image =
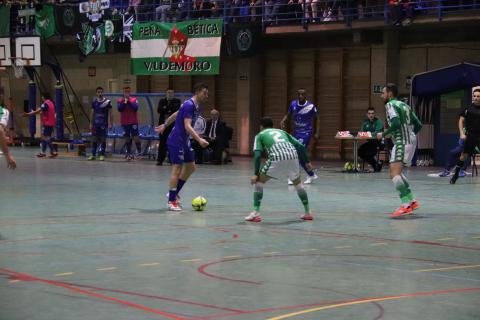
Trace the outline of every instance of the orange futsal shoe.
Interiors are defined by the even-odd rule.
[[[413,201],[410,205],[409,207],[413,210],[415,210],[419,208],[420,206],[420,205],[417,201]]]
[[[405,207],[401,206],[401,207],[391,214],[389,217],[395,219],[393,218],[397,218],[409,215],[413,213],[413,209],[409,206],[410,207]]]

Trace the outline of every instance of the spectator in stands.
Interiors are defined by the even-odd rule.
[[[193,3],[193,12],[192,17],[197,19],[200,18],[210,18],[212,15],[212,13],[215,9],[215,4],[208,0],[194,0]]]
[[[165,98],[160,99],[157,109],[157,113],[159,114],[159,118],[158,125],[164,124],[166,119],[174,113],[179,110],[181,103],[179,99],[174,97],[174,90],[171,88],[167,88],[165,95]],[[173,128],[174,124],[169,125],[162,134],[159,134],[159,144],[157,158],[157,165],[160,166],[162,165],[166,157],[167,147],[167,139],[170,133]]]
[[[257,21],[261,20],[262,12],[262,0],[250,0],[250,4],[249,2],[250,7],[250,11],[251,21]],[[289,0],[292,1],[294,0]]]
[[[137,114],[139,106],[138,102],[136,98],[131,96],[131,88],[127,85],[124,89],[124,97],[117,100],[117,108],[121,115],[121,124],[125,132],[124,136],[126,139],[126,155],[125,157],[128,162],[134,159],[134,156],[131,149],[132,145],[132,140],[135,142],[138,156],[141,154],[141,142],[139,138],[138,118]]]
[[[289,0],[274,0],[273,2],[272,19],[275,20],[276,18],[277,22],[280,21],[285,21],[286,17],[286,9],[288,1]]]
[[[302,0],[289,0],[287,4],[288,17],[290,21],[290,23],[297,23],[302,20],[303,15],[303,11],[302,4],[299,2]]]
[[[274,2],[274,0],[264,0],[264,5],[263,10],[265,11],[264,14],[264,15],[266,22],[272,22],[273,20],[273,15],[272,17]]]
[[[318,8],[317,6],[318,0],[298,0],[298,4],[299,2],[302,6],[302,9],[305,14],[305,19],[306,19],[310,22],[316,22],[316,21],[318,14]]]
[[[156,21],[167,22],[167,15],[172,8],[172,0],[159,0],[159,4],[155,9],[155,19]]]
[[[210,113],[211,119],[207,121],[205,133],[205,139],[209,142],[209,146],[212,150],[212,156],[211,163],[216,164],[221,164],[223,151],[227,148],[228,144],[228,138],[227,134],[226,123],[220,119],[220,113],[217,109],[212,109]]]
[[[384,146],[381,142],[376,139],[371,139],[373,140],[369,140],[360,146],[358,150],[358,154],[365,162],[369,163],[374,170],[374,172],[380,172],[383,166],[383,162],[378,160],[376,156],[379,150],[383,150]],[[370,132],[372,137],[376,137],[376,134],[383,131],[383,123],[380,119],[375,116],[375,110],[373,107],[369,107],[367,110],[366,118],[363,123],[360,131],[365,132]]]
[[[393,23],[393,25],[398,26],[406,26],[410,24],[413,16],[413,6],[410,0],[389,0],[389,4],[390,18]]]
[[[141,6],[141,1],[143,0],[129,0],[128,5],[128,9],[127,7],[126,12],[130,13],[135,15],[135,21],[139,21],[138,10],[140,4]]]

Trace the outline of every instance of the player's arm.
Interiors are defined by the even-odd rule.
[[[176,120],[178,113],[178,111],[172,114],[172,115],[168,117],[164,123],[159,126],[155,128],[155,131],[160,134],[162,134],[166,128]]]
[[[416,112],[412,112],[411,115],[411,123],[413,124],[414,128],[414,133],[416,134],[420,131],[423,126],[423,125],[415,113]]]
[[[126,99],[121,99],[117,100],[117,109],[119,112],[123,112],[125,110],[126,106]]]
[[[371,135],[376,134],[379,132],[382,132],[384,128],[383,122],[379,119],[378,118],[375,124],[375,132]]]
[[[94,118],[93,119],[94,113],[94,109],[92,108],[90,112],[90,130],[94,129],[93,128],[93,124]]]
[[[0,146],[3,153],[6,161],[7,163],[7,167],[11,169],[15,169],[16,167],[16,163],[13,157],[10,155],[8,147],[4,128],[3,124],[0,124]]]
[[[382,133],[382,131],[378,133],[377,134],[377,139],[381,139],[387,136],[388,135],[393,131],[400,129],[401,125],[399,117],[398,116],[393,118],[390,121],[390,126],[388,129],[384,129]]]
[[[185,118],[184,121],[184,125],[186,130],[192,138],[196,141],[204,148],[208,146],[209,144],[206,140],[200,137],[193,128],[192,125],[192,119],[190,118]]]
[[[462,115],[459,117],[458,126],[460,137],[460,139],[464,140],[466,139],[465,128],[465,117]]]
[[[129,100],[131,99],[127,100],[127,103],[133,110],[138,111],[139,107],[139,105],[137,99],[133,98],[135,99]]]
[[[290,115],[290,110],[282,119],[280,123],[280,126],[283,131],[286,127],[287,121],[289,121]]]
[[[262,150],[254,150],[254,175],[257,176],[259,175],[261,163],[262,154]]]
[[[42,109],[40,108],[35,109],[37,110],[33,110],[29,112],[22,114],[25,116],[30,116],[38,114],[42,112]]]

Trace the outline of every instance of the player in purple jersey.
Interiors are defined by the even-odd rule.
[[[318,111],[314,104],[306,100],[306,90],[302,88],[297,91],[298,95],[298,99],[292,101],[286,114],[281,121],[281,128],[285,131],[287,122],[291,114],[294,118],[295,127],[293,136],[302,144],[307,148],[313,134],[313,121],[318,115]],[[314,180],[318,179],[318,177],[313,170],[308,168],[303,160],[300,160],[300,164],[308,175],[307,179],[304,182],[304,184],[311,184]],[[289,179],[288,181],[289,185],[293,184]]]
[[[92,107],[90,115],[90,128],[92,135],[92,155],[87,160],[95,160],[96,158],[98,144],[100,143],[99,158],[100,161],[104,161],[105,152],[106,146],[106,142],[107,130],[113,126],[113,117],[111,101],[103,96],[103,87],[97,87],[96,92],[97,97],[92,101]]]
[[[178,111],[174,113],[167,119],[163,125],[157,127],[156,132],[161,133],[175,120],[175,124],[168,138],[167,143],[169,156],[172,168],[169,186],[169,197],[167,205],[169,211],[181,211],[182,209],[178,201],[178,197],[179,193],[186,182],[195,169],[195,160],[194,151],[190,144],[190,137],[197,141],[204,149],[209,143],[197,134],[193,128],[193,126],[200,113],[200,104],[204,102],[208,97],[208,85],[201,83],[197,83],[194,87],[194,96],[184,102]]]

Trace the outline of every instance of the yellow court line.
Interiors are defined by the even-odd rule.
[[[155,266],[160,264],[157,262],[153,262],[155,263],[149,263],[139,264],[139,266]]]
[[[460,269],[475,268],[480,267],[480,265],[468,265],[464,266],[457,266],[440,268],[430,269],[424,269],[414,270],[417,272],[423,272],[438,271],[451,270]]]
[[[223,259],[227,259],[236,258],[242,257],[239,255],[230,255],[232,256],[227,256],[223,257]]]
[[[370,246],[375,246],[388,245],[388,243],[374,243],[370,244]]]
[[[10,280],[9,283],[15,283],[20,282],[20,280]]]
[[[451,237],[449,238],[444,238],[436,239],[436,241],[443,241],[450,240],[454,240],[457,238],[453,238]]]
[[[274,254],[278,254],[281,252],[277,252],[273,251],[275,252],[265,252],[262,254],[269,255]]]
[[[199,259],[193,259],[181,260],[181,262],[194,262],[202,260],[198,258]]]
[[[111,271],[117,269],[116,267],[108,267],[106,268],[99,268],[95,270],[97,271]]]
[[[476,237],[472,237],[472,239],[480,239],[480,236]]]
[[[67,272],[63,273],[58,273],[54,275],[56,276],[65,276],[72,275],[75,273],[73,272]]]
[[[299,251],[303,252],[316,251],[319,249],[315,249],[311,248],[313,249],[302,249]]]
[[[350,248],[352,248],[352,246],[351,246],[337,246],[333,248],[337,249]]]
[[[392,297],[388,297],[368,299],[357,301],[342,303],[335,304],[321,307],[314,308],[300,311],[279,316],[271,318],[266,319],[268,320],[279,320],[289,318],[300,315],[313,312],[330,309],[341,307],[367,303],[374,302],[382,301],[391,300],[395,299],[408,298],[408,296],[396,296]]]

